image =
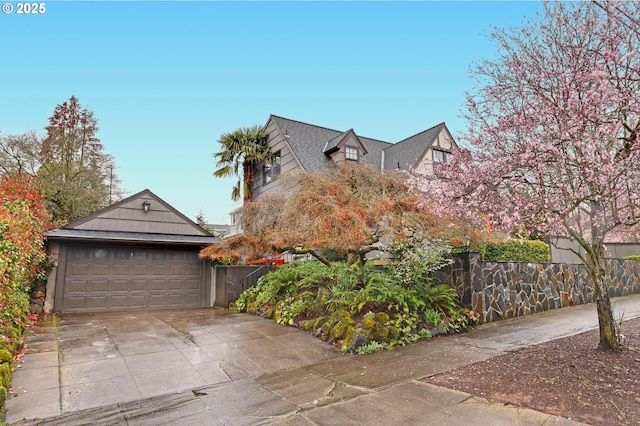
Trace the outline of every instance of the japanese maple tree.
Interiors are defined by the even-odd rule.
[[[607,286],[603,242],[608,233],[616,227],[636,224],[640,219],[640,152],[638,144],[640,122],[640,2],[565,2],[545,3],[543,15],[526,21],[520,28],[495,29],[491,35],[499,51],[497,58],[483,61],[471,71],[477,86],[467,97],[469,130],[467,136],[470,150],[459,152],[454,161],[438,168],[439,179],[414,174],[414,186],[445,203],[447,208],[487,213],[495,225],[510,229],[521,227],[547,235],[565,236],[578,243],[581,248],[577,253],[587,266],[596,301],[600,328],[600,348],[620,348]]]
[[[433,214],[419,203],[419,198],[408,192],[408,188],[399,176],[391,172],[382,172],[372,167],[344,162],[332,165],[324,172],[319,174],[299,173],[282,176],[280,185],[283,192],[276,195],[264,196],[255,202],[245,203],[242,213],[243,234],[225,239],[221,243],[202,250],[201,256],[217,260],[245,258],[254,258],[273,250],[310,253],[326,264],[330,264],[319,252],[319,248],[330,248],[344,254],[351,254],[356,261],[364,262],[366,253],[372,250],[389,248],[393,243],[409,237],[420,241],[436,237],[440,239],[455,240],[457,236],[456,228],[450,226],[447,220]]]

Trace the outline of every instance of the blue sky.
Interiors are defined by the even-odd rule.
[[[73,95],[99,119],[99,136],[107,152],[113,155],[127,196],[147,188],[192,219],[201,211],[210,223],[228,223],[228,212],[239,205],[229,200],[234,179],[216,179],[212,175],[216,165],[211,155],[218,150],[217,137],[240,127],[266,123],[270,113],[339,130],[353,129],[361,136],[396,142],[444,121],[456,137],[465,130],[465,122],[459,117],[465,90],[472,88],[468,72],[471,63],[497,55],[493,45],[484,35],[494,26],[517,26],[543,8],[540,2],[185,2],[161,1],[126,2],[46,1],[44,15],[20,15],[15,12],[17,1],[2,1],[14,5],[13,13],[0,13],[0,132],[6,135],[35,130],[42,133],[55,107]]]

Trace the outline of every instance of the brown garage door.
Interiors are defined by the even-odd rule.
[[[64,277],[62,312],[83,312],[131,309],[195,307],[203,306],[203,262],[198,258],[196,250],[148,248],[71,246],[68,251]]]

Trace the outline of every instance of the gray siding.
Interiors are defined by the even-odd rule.
[[[142,233],[199,236],[210,236],[207,232],[149,191],[146,190],[138,194],[93,214],[76,222],[69,224],[64,228],[83,230],[125,232],[137,232]],[[149,202],[150,206],[148,213],[143,211],[142,205],[145,201]]]
[[[287,143],[285,136],[276,125],[273,120],[269,120],[266,129],[269,135],[269,145],[274,153],[280,151],[281,155],[281,171],[280,175],[296,170],[302,170],[302,167]],[[279,176],[277,176],[270,182],[266,184],[263,181],[262,165],[259,165],[254,168],[254,185],[253,192],[254,200],[257,200],[262,194],[273,191],[278,189],[280,185]]]

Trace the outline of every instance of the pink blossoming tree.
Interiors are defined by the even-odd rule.
[[[499,49],[497,58],[478,63],[472,72],[476,85],[474,90],[467,94],[468,150],[460,150],[452,162],[436,167],[437,179],[413,173],[414,187],[425,192],[431,200],[439,196],[443,208],[486,213],[496,225],[507,229],[522,228],[548,235],[565,236],[578,243],[581,249],[576,252],[587,266],[597,305],[600,333],[599,348],[618,348],[621,344],[616,328],[607,286],[603,244],[605,236],[616,227],[636,224],[640,219],[640,147],[638,138],[640,130],[640,2],[558,2],[544,5],[544,14],[525,22],[521,28],[495,29],[490,36]]]

